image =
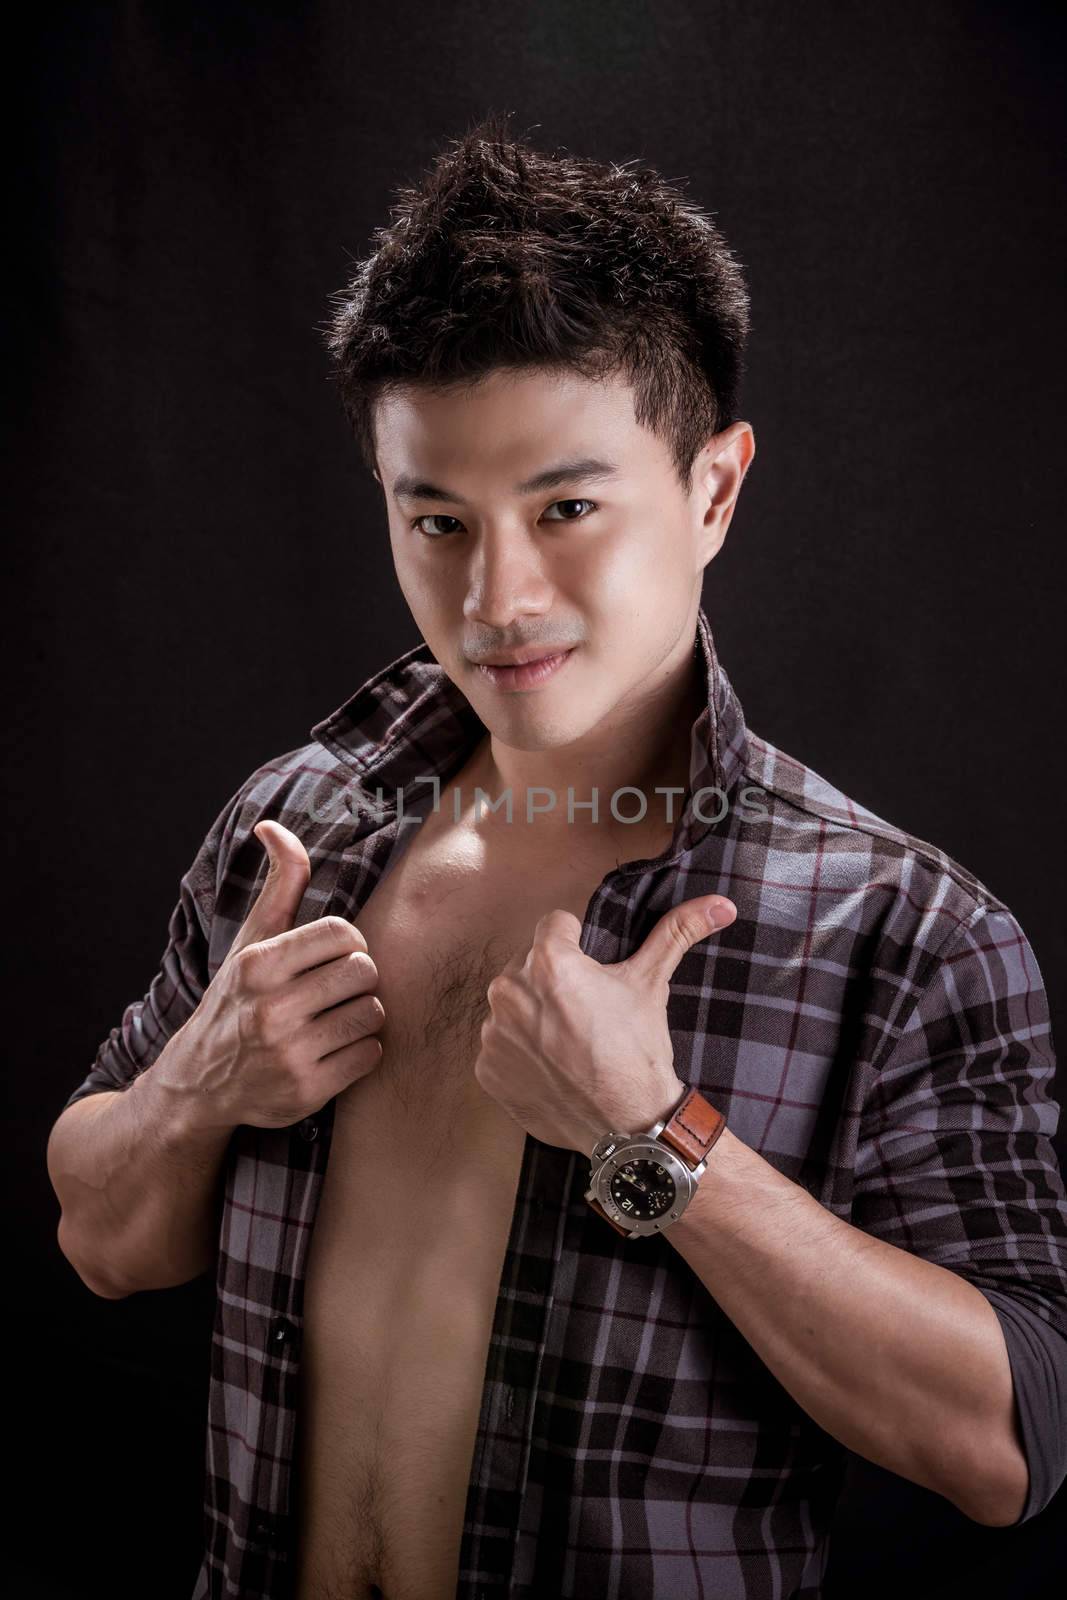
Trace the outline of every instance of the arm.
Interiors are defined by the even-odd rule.
[[[1037,963],[1021,929],[1009,913],[981,907],[915,978],[911,1011],[898,1022],[870,1076],[856,1150],[852,1224],[835,1215],[728,1132],[719,1139],[693,1204],[667,1235],[778,1379],[821,1426],[857,1453],[942,1494],[973,1520],[1002,1527],[1046,1505],[1067,1470],[1067,1203],[1051,1143],[1057,1120],[1047,1003]]]
[[[785,1389],[823,1429],[856,1453],[945,1496],[974,1521],[998,1525],[1017,1521],[1026,1498],[1029,1472],[1015,1428],[1011,1370],[998,1318],[983,1294],[954,1273],[870,1236],[836,1216],[726,1129],[714,1146],[707,1173],[684,1216],[665,1233]]]
[[[140,1290],[165,1288],[184,1283],[210,1269],[215,1259],[220,1217],[222,1162],[233,1129],[201,1126],[174,1070],[175,1037],[152,1066],[133,1080],[125,1091],[100,1091],[68,1106],[53,1127],[47,1150],[48,1172],[62,1208],[58,1231],[60,1248],[90,1289],[106,1298],[118,1298]]]
[[[218,865],[231,820],[245,795],[246,782],[220,811],[181,882],[159,968],[144,998],[132,1002],[100,1048],[89,1074],[70,1096],[50,1135],[47,1150],[48,1173],[62,1208],[57,1235],[61,1250],[93,1292],[112,1298],[184,1282],[206,1270],[214,1258],[220,1169],[232,1129],[204,1129],[190,1107],[196,1102],[180,1086],[181,1029],[198,1007],[209,981],[209,942],[218,885]]]

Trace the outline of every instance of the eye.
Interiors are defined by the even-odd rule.
[[[597,508],[596,503],[589,500],[581,499],[568,499],[555,502],[547,509],[551,510],[556,506],[580,506],[584,505],[590,507],[594,512]],[[569,521],[573,521],[584,520],[584,517],[565,517],[558,520]]]
[[[428,539],[437,540],[447,537],[455,529],[431,530],[422,525],[436,518],[463,527],[457,519],[446,514],[430,514],[418,516],[410,523],[413,531],[422,532]],[[557,507],[584,506],[591,509],[581,516],[564,516],[547,520],[569,522],[583,520],[598,509],[597,503],[587,499],[578,498],[561,500],[553,503],[547,510],[551,511]]]
[[[411,526],[413,530],[424,533],[428,538],[437,539],[446,536],[439,532],[431,532],[420,525],[436,516],[451,522],[456,523],[458,519],[441,514],[423,514],[412,521]]]

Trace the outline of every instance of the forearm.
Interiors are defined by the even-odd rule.
[[[216,1252],[223,1160],[233,1129],[203,1125],[193,1094],[182,1086],[181,1074],[174,1071],[177,1035],[154,1063],[120,1092],[89,1097],[70,1108],[57,1122],[48,1146],[48,1171],[62,1208],[58,1239],[64,1253],[93,1291],[111,1297],[184,1283],[210,1268]]]
[[[853,1451],[946,1497],[976,1521],[1008,1524],[1020,1515],[1028,1487],[1028,1470],[1018,1437],[1011,1371],[999,1320],[986,1298],[961,1276],[870,1236],[837,1217],[726,1129],[712,1151],[707,1171],[686,1213],[665,1234],[774,1375],[818,1425]]]

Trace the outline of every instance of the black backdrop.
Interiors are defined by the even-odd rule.
[[[1061,25],[1040,5],[598,4],[324,4],[42,7],[9,41],[13,230],[6,253],[14,434],[9,606],[8,1067],[11,1447],[19,1478],[4,1575],[33,1600],[188,1596],[196,1568],[212,1283],[110,1303],[91,1296],[59,1253],[44,1154],[49,1128],[111,1026],[154,974],[178,881],[220,805],[255,765],[305,740],[310,725],[417,637],[392,573],[383,506],[348,437],[315,328],[401,183],[491,104],[539,143],[620,160],[648,158],[713,212],[748,270],[755,311],[744,408],[759,446],[724,550],[707,573],[705,604],[750,724],[881,814],[945,848],[1009,903],[1034,943],[1063,1038],[1065,955],[1055,882],[1062,870],[1060,611],[1064,223]],[[835,1530],[828,1595],[1046,1595],[1064,1558],[1063,1496],[1020,1530],[982,1529],[926,1491],[855,1459]]]

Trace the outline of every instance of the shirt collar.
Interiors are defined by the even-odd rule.
[[[310,736],[355,774],[377,803],[395,805],[395,790],[404,789],[408,809],[428,793],[417,781],[436,775],[445,781],[488,731],[467,698],[447,675],[424,641],[383,667],[342,704],[310,729]],[[690,850],[715,826],[747,759],[747,731],[742,709],[716,652],[708,617],[699,607],[693,649],[700,663],[707,701],[692,724],[689,787],[685,808],[678,818],[671,856]]]

